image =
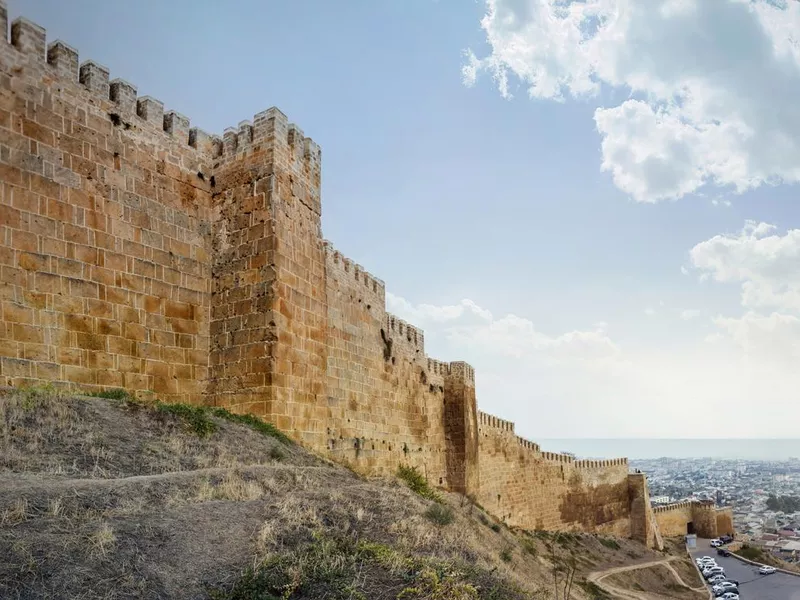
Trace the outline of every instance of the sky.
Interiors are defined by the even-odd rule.
[[[323,148],[323,233],[346,255],[386,282],[388,310],[425,330],[426,352],[437,360],[466,360],[475,367],[478,408],[516,422],[517,433],[530,438],[796,437],[800,420],[800,227],[796,185],[800,171],[800,3],[759,0],[261,0],[141,0],[135,5],[97,0],[9,0],[11,18],[21,14],[47,28],[48,40],[62,39],[121,78],[191,119],[193,125],[218,134],[274,104]]]

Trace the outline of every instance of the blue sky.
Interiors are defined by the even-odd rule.
[[[563,11],[552,0],[422,0],[170,2],[142,1],[135,6],[101,1],[10,0],[11,17],[23,14],[79,50],[82,60],[92,58],[206,130],[217,133],[275,104],[323,147],[323,231],[338,248],[388,284],[390,309],[425,328],[428,353],[443,360],[468,360],[476,367],[480,408],[517,421],[519,430],[530,437],[715,436],[701,419],[686,420],[699,403],[714,410],[750,412],[755,402],[774,411],[794,410],[797,379],[792,361],[800,355],[794,237],[800,137],[793,92],[800,88],[799,10],[765,2],[668,0],[590,0]],[[722,434],[746,436],[794,435],[793,427],[763,415],[734,420]],[[587,38],[585,31],[600,18],[604,26]]]

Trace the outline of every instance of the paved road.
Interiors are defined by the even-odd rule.
[[[712,556],[725,571],[726,577],[739,581],[740,600],[800,600],[800,578],[782,573],[776,573],[769,575],[760,575],[756,566],[738,560],[732,557],[717,556],[715,548],[708,547],[708,541],[697,539],[697,550],[692,551],[693,557],[706,556]]]

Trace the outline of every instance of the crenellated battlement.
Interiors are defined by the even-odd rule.
[[[450,364],[445,362],[430,358],[427,359],[428,370],[431,374],[440,376],[444,377],[450,374]]]
[[[532,451],[536,453],[541,453],[540,445],[534,442],[528,440],[519,436],[516,437],[516,438],[519,445],[528,450]]]
[[[272,107],[255,115],[252,120],[243,120],[235,127],[229,127],[224,130],[221,144],[214,144],[213,157],[228,160],[238,158],[254,152],[263,147],[273,147],[283,149],[297,168],[304,167],[319,171],[321,159],[321,149],[312,139],[304,135],[302,129],[295,124],[289,122],[288,117],[276,107]]]
[[[542,458],[548,461],[560,463],[571,463],[575,460],[572,456],[566,455],[560,453],[546,452],[542,452]]]
[[[581,469],[604,469],[609,467],[624,466],[628,465],[628,458],[617,458],[615,459],[591,460],[576,460],[574,463],[575,467]]]
[[[462,361],[450,362],[449,376],[459,379],[474,386],[475,380],[475,372],[473,367],[467,363]]]
[[[687,509],[691,509],[695,504],[699,504],[699,502],[692,500],[685,501],[664,505],[654,507],[653,511],[657,513],[662,513]]]
[[[351,277],[357,284],[363,284],[365,290],[377,296],[385,301],[385,285],[384,281],[368,272],[360,265],[345,256],[335,248],[331,242],[327,240],[323,240],[323,245],[326,255],[336,268],[341,270],[346,276]]]
[[[413,359],[421,359],[425,356],[424,349],[424,337],[423,330],[412,325],[392,314],[387,312],[385,319],[385,329],[389,337],[395,340],[399,340],[399,348],[403,350]]]
[[[319,174],[322,149],[310,138],[305,136],[298,126],[289,122],[287,116],[274,106],[255,115],[252,121],[241,121],[237,127],[226,129],[222,136],[210,134],[196,127],[191,127],[189,118],[174,110],[165,111],[163,102],[149,96],[139,97],[137,86],[120,78],[110,79],[110,69],[90,59],[80,63],[77,49],[60,40],[46,44],[46,29],[22,16],[13,20],[10,27],[10,42],[24,61],[45,64],[52,69],[53,75],[66,82],[82,86],[105,109],[124,121],[127,126],[158,130],[176,142],[193,148],[208,159],[235,159],[263,147],[274,146],[285,151],[296,168]],[[5,38],[9,39],[7,9],[4,2],[0,2],[0,27]]]
[[[501,419],[491,414],[480,411],[478,411],[478,423],[479,427],[485,427],[513,433],[515,428],[515,426],[513,422]]]

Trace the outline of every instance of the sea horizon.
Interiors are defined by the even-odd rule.
[[[538,438],[537,442],[543,450],[553,452],[568,452],[574,454],[579,458],[594,459],[625,457],[631,460],[640,460],[662,458],[676,458],[680,459],[699,458],[737,460],[787,461],[800,458],[800,438],[556,438],[546,439]]]

